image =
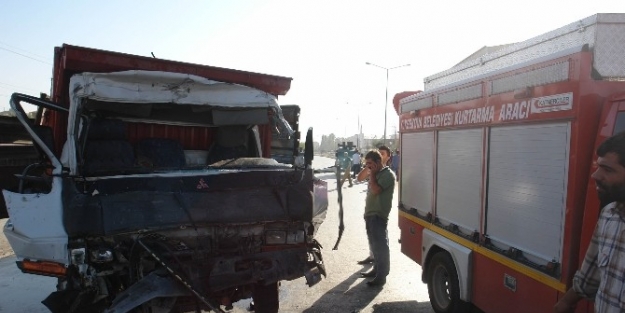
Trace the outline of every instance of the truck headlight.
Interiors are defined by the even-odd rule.
[[[78,266],[85,263],[85,248],[78,248],[76,249],[72,249],[70,253],[71,253],[71,260],[74,265]]]
[[[104,263],[109,262],[113,260],[113,252],[109,249],[102,248],[98,249],[95,249],[90,251],[90,260],[95,263]]]
[[[293,231],[290,231],[288,235],[287,236],[287,244],[294,244],[301,243],[305,242],[305,234],[304,230],[297,230]]]
[[[265,232],[265,243],[268,244],[286,244],[286,240],[287,236],[286,231],[273,230],[269,230]]]
[[[275,230],[266,230],[265,233],[265,244],[271,245],[274,244],[296,244],[305,242],[305,232],[302,230],[293,230],[289,231]]]

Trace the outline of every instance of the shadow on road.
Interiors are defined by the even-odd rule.
[[[333,171],[332,173],[327,173],[315,174],[315,177],[322,180],[326,181],[328,184],[328,193],[336,192],[338,187],[336,179],[336,175]]]
[[[306,313],[345,312],[358,312],[369,305],[383,289],[380,287],[371,287],[366,284],[367,279],[360,278],[360,270],[351,275],[346,279],[327,292],[308,308],[302,311]]]
[[[332,179],[336,179],[336,175],[333,171],[332,173],[315,173],[315,177],[319,179],[325,180]]]
[[[322,180],[328,182],[328,191],[329,193],[336,192],[337,190],[336,177],[334,174],[322,175],[316,174],[315,177]],[[357,182],[354,178],[353,185],[353,187],[356,188],[360,185],[364,185],[368,183],[365,181],[361,182]],[[347,190],[348,186],[348,182],[346,181],[345,181],[342,186],[343,190]],[[366,193],[368,189],[364,188],[366,189],[359,191],[362,193]]]
[[[414,312],[418,313],[423,312],[427,313],[431,312],[431,307],[430,302],[404,301],[399,301],[395,302],[387,302],[373,305],[373,313],[384,313],[407,312]]]

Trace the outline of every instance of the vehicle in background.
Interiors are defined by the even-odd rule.
[[[53,312],[179,312],[210,310],[219,312],[241,299],[253,297],[255,312],[278,312],[278,281],[305,277],[310,287],[318,282],[325,271],[315,233],[324,219],[328,204],[326,183],[314,177],[312,169],[312,128],[307,131],[305,155],[281,159],[282,163],[272,159],[272,141],[288,140],[299,146],[299,136],[284,118],[276,97],[287,93],[291,78],[171,61],[67,45],[55,49],[52,101],[19,94],[11,96],[11,107],[43,157],[19,174],[19,189],[2,190],[10,217],[3,230],[18,260],[16,265],[25,273],[58,277],[57,290],[42,302]],[[40,124],[27,119],[22,102],[42,108]]]
[[[352,141],[348,142],[342,142],[337,144],[337,149],[335,153],[335,157],[337,158],[342,156],[346,151],[347,155],[347,156],[351,158],[354,153],[356,153],[357,150]]]
[[[395,106],[400,116],[401,148],[399,219],[402,252],[423,267],[422,280],[427,283],[432,306],[436,312],[464,312],[469,302],[485,312],[549,312],[570,286],[574,274],[581,264],[601,208],[591,175],[597,146],[608,137],[625,129],[625,42],[621,39],[625,30],[625,14],[598,14],[525,41],[505,46],[489,54],[476,55],[447,70],[425,78],[425,91],[396,98]],[[588,301],[578,304],[576,312],[592,312],[592,305]]]
[[[26,131],[15,116],[0,116],[0,189],[11,189],[16,190],[19,186],[19,179],[14,175],[19,175],[30,164],[37,162],[38,158],[38,154],[31,141],[30,135]],[[0,193],[0,219],[7,218],[8,216],[4,199]]]

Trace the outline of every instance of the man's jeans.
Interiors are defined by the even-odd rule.
[[[376,277],[380,278],[384,278],[389,274],[390,266],[390,255],[388,239],[387,226],[388,221],[385,219],[378,216],[367,216],[365,219],[367,235],[370,247],[373,253],[375,261],[374,269],[377,273]]]
[[[352,165],[352,174],[353,178],[356,178],[361,169],[361,165],[359,164],[356,164]]]
[[[349,181],[349,185],[352,186],[353,184],[351,175],[349,166],[343,170],[345,171],[344,172],[341,179],[341,187],[347,178]]]

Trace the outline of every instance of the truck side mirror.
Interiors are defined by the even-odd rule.
[[[308,166],[312,166],[312,161],[314,157],[313,144],[313,129],[312,127],[308,129],[306,137],[304,154],[305,164]]]

